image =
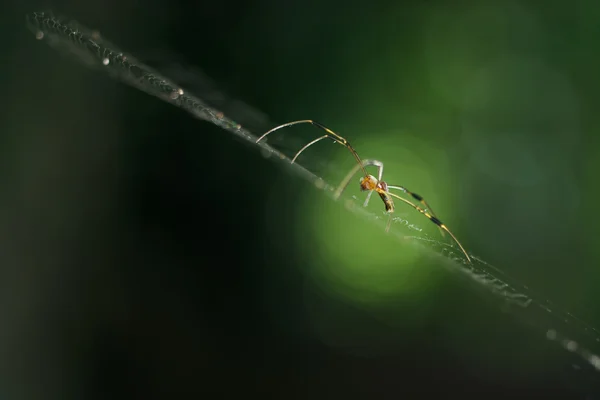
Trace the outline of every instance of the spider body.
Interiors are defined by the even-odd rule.
[[[388,196],[388,186],[385,181],[381,181],[371,175],[360,178],[360,191],[374,191],[378,193],[383,202],[387,212],[390,213],[394,212],[394,203],[390,196]]]
[[[359,182],[361,191],[369,191],[376,190],[382,183],[385,187],[386,186],[385,182],[380,182],[378,179],[371,175],[367,175],[367,176],[362,177]],[[381,187],[384,191],[386,189],[382,187]]]
[[[439,227],[443,236],[445,231],[450,235],[466,258],[467,262],[471,264],[471,258],[461,244],[447,227],[435,214],[423,197],[401,186],[388,185],[382,178],[383,172],[383,162],[376,160],[361,160],[358,154],[346,139],[331,130],[323,125],[312,120],[299,120],[286,123],[278,126],[270,130],[257,139],[257,144],[269,134],[279,129],[302,123],[309,123],[325,131],[325,135],[313,140],[304,146],[296,153],[291,162],[294,163],[300,154],[309,147],[321,140],[328,138],[346,147],[353,155],[357,163],[341,182],[334,194],[335,199],[339,198],[348,185],[353,176],[360,170],[363,174],[359,182],[361,191],[367,191],[369,192],[363,206],[367,206],[373,192],[377,193],[383,202],[386,210],[389,215],[386,227],[386,232],[389,231],[392,220],[392,215],[395,210],[394,199],[404,202],[418,211]],[[390,192],[390,189],[397,190],[409,195],[420,203],[424,207],[421,207],[398,195]],[[378,168],[378,177],[368,174],[366,170],[366,166],[374,166]]]

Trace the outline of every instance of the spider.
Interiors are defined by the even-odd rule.
[[[390,215],[385,228],[388,233],[391,225],[393,211],[395,211],[394,198],[407,204],[415,209],[425,216],[437,226],[442,234],[448,233],[461,250],[469,264],[472,264],[471,258],[458,240],[442,221],[438,219],[434,212],[422,196],[410,191],[406,188],[402,186],[389,185],[382,180],[383,172],[383,162],[376,160],[366,160],[362,161],[355,149],[353,148],[347,140],[330,129],[315,121],[311,120],[299,120],[286,123],[275,127],[265,133],[255,141],[258,143],[271,133],[283,128],[298,124],[308,123],[326,132],[326,134],[318,138],[313,140],[304,146],[296,153],[291,162],[294,163],[300,154],[310,146],[324,139],[329,138],[347,148],[352,154],[356,160],[357,164],[349,172],[337,188],[334,194],[334,199],[339,199],[343,192],[347,187],[353,176],[360,170],[364,175],[360,180],[360,190],[369,192],[364,202],[363,206],[367,206],[373,191],[379,195],[385,206],[386,212]],[[390,189],[394,190],[398,190],[411,196],[421,204],[423,208],[404,198],[396,194],[390,192]],[[377,178],[367,173],[366,166],[375,166],[378,170]]]

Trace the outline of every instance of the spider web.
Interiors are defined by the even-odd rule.
[[[207,77],[201,77],[206,84],[201,90],[201,98],[189,93],[178,85],[119,49],[102,38],[98,32],[89,30],[74,22],[69,22],[56,18],[51,13],[37,12],[27,16],[28,27],[35,33],[37,39],[45,40],[52,46],[74,56],[89,67],[103,70],[112,77],[185,110],[196,117],[216,125],[257,147],[264,156],[278,161],[281,166],[313,184],[315,188],[333,199],[335,187],[298,163],[290,164],[290,158],[282,152],[281,148],[301,148],[302,142],[291,142],[279,135],[268,143],[264,141],[256,143],[257,136],[246,126],[255,123],[266,124],[266,118],[259,112],[239,102],[231,101],[221,95]],[[439,258],[439,265],[463,280],[465,284],[489,299],[497,303],[498,309],[510,313],[522,323],[534,329],[542,340],[547,340],[563,350],[570,364],[568,368],[577,384],[585,393],[588,399],[600,392],[600,332],[569,312],[563,310],[476,255],[470,254],[473,263],[469,264],[456,246],[435,239],[423,232],[421,228],[400,217],[394,217],[391,234],[406,239],[408,231],[415,245]],[[383,227],[387,216],[384,212],[376,213],[359,206],[349,195],[342,199],[347,209]],[[237,120],[231,119],[229,115],[239,116]]]

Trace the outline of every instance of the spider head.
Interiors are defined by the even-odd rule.
[[[360,187],[361,191],[370,191],[375,190],[378,184],[378,180],[373,176],[371,175],[367,175],[369,176],[365,176],[360,179]]]

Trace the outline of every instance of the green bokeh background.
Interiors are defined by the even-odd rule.
[[[346,395],[425,398],[424,393],[444,392],[487,397],[539,393],[562,372],[562,349],[544,340],[545,328],[500,312],[496,299],[442,267],[443,259],[383,233],[381,227],[354,215],[247,144],[156,99],[84,67],[39,41],[25,27],[24,14],[42,9],[75,18],[194,92],[195,67],[214,79],[227,94],[260,110],[274,123],[312,117],[348,138],[363,157],[385,162],[385,180],[422,194],[468,250],[544,296],[599,327],[598,289],[600,257],[595,208],[599,198],[600,140],[598,135],[600,7],[595,2],[441,1],[375,2],[178,2],[125,0],[118,2],[7,2],[2,13],[2,166],[1,227],[3,352],[6,389],[14,398],[196,394],[267,393],[275,398],[308,398]],[[353,166],[352,156],[340,146],[320,142],[300,162],[335,183]],[[396,214],[441,241],[434,226],[413,210],[399,205]],[[308,125],[291,128],[289,134],[307,142],[320,133]],[[587,392],[576,376],[565,385]],[[379,214],[382,204],[374,197],[368,209]],[[311,163],[313,159],[329,160],[326,168]],[[353,186],[349,195],[364,196]]]

